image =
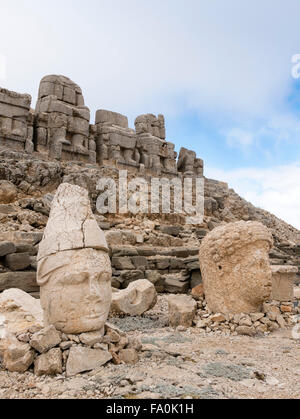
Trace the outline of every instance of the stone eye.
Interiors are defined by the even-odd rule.
[[[80,273],[72,275],[71,277],[71,281],[70,282],[75,284],[76,283],[81,283],[85,281],[89,278],[89,274],[86,272],[80,272]]]

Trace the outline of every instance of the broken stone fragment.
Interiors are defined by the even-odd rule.
[[[193,321],[196,313],[197,308],[197,304],[195,300],[189,296],[183,295],[172,295],[168,297],[169,313],[169,322],[170,326],[174,327],[181,326],[191,327],[193,325]]]
[[[150,281],[146,280],[139,280],[129,284],[127,289],[115,292],[112,297],[112,301],[111,310],[116,313],[122,313],[135,316],[141,315],[149,310],[154,307],[157,301],[157,293],[154,285]]]
[[[34,360],[34,352],[28,344],[19,342],[15,339],[13,339],[6,348],[3,352],[3,365],[8,371],[12,372],[16,372],[23,373],[28,370],[28,369],[32,364]]]
[[[56,330],[54,326],[49,326],[45,328],[34,334],[31,339],[30,342],[31,347],[38,351],[38,352],[42,354],[53,348],[61,343],[61,334]]]
[[[132,348],[128,348],[130,349],[124,349],[120,350],[118,354],[121,361],[122,361],[127,364],[136,364],[139,360],[139,358],[136,350]]]
[[[35,375],[40,376],[44,375],[51,376],[57,375],[62,373],[63,369],[62,360],[62,351],[58,348],[54,348],[43,354],[38,356],[35,361],[34,366],[34,371]]]
[[[19,289],[9,289],[0,294],[0,316],[5,319],[5,331],[16,335],[27,332],[31,327],[38,327],[40,328],[43,323],[43,313],[39,301],[23,291]]]
[[[110,352],[98,349],[93,349],[82,347],[71,347],[68,359],[66,366],[66,373],[67,377],[71,377],[80,373],[94,370],[99,368],[104,365],[112,359]]]
[[[98,343],[101,343],[103,338],[103,332],[99,331],[95,331],[97,332],[92,332],[81,334],[79,337],[80,340],[83,344],[91,347]]]
[[[236,328],[236,332],[240,335],[254,336],[256,333],[255,329],[253,327],[245,326],[239,326]]]

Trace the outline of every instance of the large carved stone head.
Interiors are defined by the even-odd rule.
[[[200,249],[200,263],[206,299],[211,311],[225,313],[248,313],[260,311],[263,302],[270,296],[272,275],[269,260],[269,252],[273,242],[272,236],[266,227],[258,222],[247,222],[241,221],[216,228],[203,239]]]
[[[58,189],[52,204],[51,212],[44,236],[39,248],[37,281],[41,288],[41,304],[44,311],[44,320],[47,325],[53,325],[59,330],[68,334],[102,330],[107,319],[110,307],[112,295],[111,286],[111,267],[107,244],[103,233],[100,229],[92,213],[87,191],[77,186],[63,183]]]

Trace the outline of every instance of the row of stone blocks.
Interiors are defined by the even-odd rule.
[[[138,116],[135,121],[135,129],[130,129],[127,117],[115,112],[104,110],[97,110],[95,124],[90,124],[90,110],[85,105],[81,88],[67,77],[51,75],[43,78],[40,83],[38,98],[35,110],[30,109],[31,96],[0,89],[0,145],[30,153],[36,150],[50,159],[80,161],[109,166],[114,165],[124,169],[158,174],[162,173],[173,175],[184,173],[190,176],[203,176],[203,161],[197,157],[195,152],[182,148],[178,160],[174,144],[166,141],[166,133],[164,116],[149,114]]]
[[[186,293],[202,282],[199,263],[198,248],[178,247],[170,248],[143,246],[111,246],[110,253],[113,271],[112,286],[119,289],[125,288],[134,281],[145,278],[154,284],[158,292]],[[0,292],[12,288],[19,288],[35,296],[39,295],[39,288],[36,282],[36,257],[38,250],[38,244],[42,237],[42,233],[31,233],[30,237],[31,241],[15,243],[5,242],[0,242],[0,261],[2,265],[2,273],[0,273]],[[273,275],[272,292],[272,299],[279,301],[292,301],[298,268],[294,266],[280,266],[272,266]]]

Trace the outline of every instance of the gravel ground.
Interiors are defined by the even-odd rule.
[[[292,339],[291,330],[280,330],[268,336],[262,337],[233,336],[227,337],[213,335],[205,336],[198,328],[176,330],[166,327],[166,316],[167,312],[166,297],[160,297],[157,306],[143,317],[126,317],[109,319],[120,328],[127,331],[129,336],[139,337],[143,343],[143,349],[140,355],[140,362],[133,366],[109,364],[98,371],[67,379],[63,376],[52,377],[36,377],[30,372],[19,374],[0,370],[0,398],[22,399],[69,398],[73,399],[102,398],[136,399],[147,398],[215,399],[248,398],[300,398],[300,340]]]

